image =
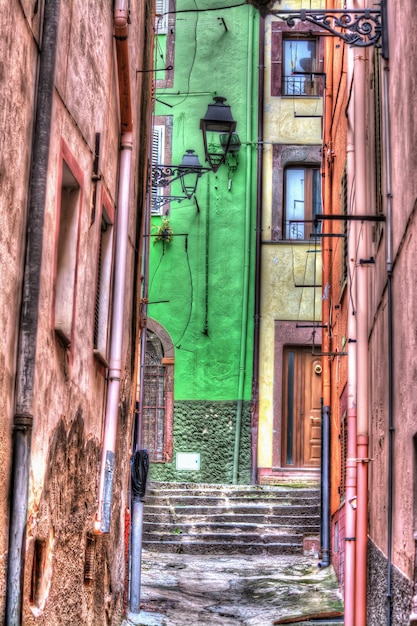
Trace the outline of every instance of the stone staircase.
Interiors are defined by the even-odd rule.
[[[248,486],[178,483],[151,483],[147,487],[144,510],[143,547],[149,551],[191,554],[249,554],[288,555],[317,554],[319,545],[320,503],[320,494],[317,486],[274,486],[266,485]]]

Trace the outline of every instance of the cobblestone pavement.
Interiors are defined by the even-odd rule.
[[[343,610],[336,578],[332,567],[320,569],[317,560],[311,557],[291,556],[195,556],[176,554],[156,554],[143,551],[142,567],[141,613],[137,615],[129,614],[123,625],[140,624],[152,626],[238,626],[271,626],[279,619]]]

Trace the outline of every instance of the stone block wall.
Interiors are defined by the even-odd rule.
[[[232,484],[236,413],[236,401],[176,401],[174,407],[174,426],[173,430],[174,444],[173,463],[151,463],[150,476],[151,480],[160,481],[214,483]],[[250,484],[250,403],[245,401],[242,408],[242,421],[241,430],[238,480],[239,484]],[[177,452],[187,452],[200,453],[200,471],[195,471],[176,470],[176,456]]]

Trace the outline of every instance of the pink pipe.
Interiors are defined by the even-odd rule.
[[[348,374],[347,391],[348,395],[347,406],[348,432],[346,470],[345,513],[345,549],[344,578],[344,620],[345,626],[355,626],[356,588],[355,584],[356,550],[356,505],[357,488],[356,479],[357,459],[356,444],[356,386],[357,382],[356,361],[356,322],[354,306],[351,298],[349,298],[348,307],[347,329],[348,337]],[[350,113],[348,117],[347,140],[347,176],[348,198],[353,198],[354,174],[354,160],[353,127]],[[356,252],[356,225],[353,220],[348,226],[348,245],[349,281],[355,276]],[[352,56],[349,54],[347,77],[348,90],[353,77]],[[355,293],[354,284],[348,286],[348,290]],[[348,213],[352,212],[353,207],[349,206]]]
[[[98,501],[98,509],[95,522],[95,533],[106,533],[110,531],[110,525],[115,455],[122,363],[124,310],[126,286],[126,273],[129,213],[129,200],[133,137],[131,130],[121,133],[119,172],[119,185],[117,209],[116,240],[111,330],[106,409]],[[127,23],[128,17],[127,0],[117,0],[115,4],[114,23],[116,32],[126,32],[126,36],[121,43],[116,42],[117,50],[119,81],[119,93],[122,131],[126,126],[132,128],[127,117],[124,125],[124,112],[130,112],[130,90],[121,90],[120,85],[130,85],[128,69],[127,36]]]
[[[368,511],[368,432],[369,427],[368,392],[369,385],[368,360],[368,271],[367,265],[359,262],[368,258],[368,248],[367,241],[368,229],[366,224],[357,224],[356,232],[357,246],[356,271],[356,296],[357,346],[357,504],[356,551],[356,626],[366,626],[367,559],[368,529],[367,525]],[[366,64],[365,51],[358,48],[354,51],[354,125],[355,161],[355,209],[357,214],[367,214],[366,174],[367,169],[366,156],[366,99],[365,95],[366,81]]]

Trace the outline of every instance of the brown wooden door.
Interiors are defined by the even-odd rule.
[[[284,367],[282,443],[282,467],[320,467],[321,429],[321,360],[311,354],[311,348],[287,347],[284,352]]]

